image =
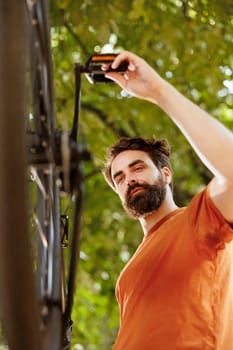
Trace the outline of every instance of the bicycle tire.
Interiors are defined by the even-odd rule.
[[[26,25],[25,8],[24,3],[11,0],[0,2],[0,131],[0,233],[1,237],[0,252],[0,308],[4,331],[10,350],[27,349],[40,350],[38,309],[36,297],[29,240],[27,219],[28,215],[27,206],[27,193],[25,177],[26,170],[24,116],[25,86],[24,78],[25,72]]]

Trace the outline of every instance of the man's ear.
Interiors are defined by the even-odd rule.
[[[171,171],[168,167],[164,166],[161,170],[163,178],[166,184],[170,184],[172,181],[172,175]]]

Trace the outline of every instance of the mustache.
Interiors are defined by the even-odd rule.
[[[127,197],[129,197],[131,193],[134,189],[139,187],[145,189],[147,189],[148,185],[139,183],[135,183],[131,185],[130,185],[127,190],[127,194],[126,192]]]

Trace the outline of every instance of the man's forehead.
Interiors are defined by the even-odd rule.
[[[112,162],[111,169],[112,176],[115,172],[122,171],[125,170],[123,169],[128,167],[137,160],[146,163],[153,163],[149,156],[146,152],[138,150],[127,150],[120,153],[116,156]]]

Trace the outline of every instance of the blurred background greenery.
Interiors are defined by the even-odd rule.
[[[233,5],[232,0],[111,0],[53,0],[50,1],[51,33],[53,53],[56,103],[58,123],[63,127],[69,128],[72,122],[74,99],[74,62],[84,64],[92,53],[116,52],[125,49],[135,52],[149,62],[163,77],[176,86],[178,90],[233,130]],[[77,350],[110,350],[118,330],[119,312],[114,293],[116,280],[122,268],[132,255],[142,238],[142,232],[139,224],[126,216],[117,197],[105,183],[100,170],[104,160],[106,149],[120,136],[166,137],[171,144],[175,186],[175,198],[178,205],[182,206],[187,204],[192,196],[207,184],[211,175],[198,159],[181,133],[160,109],[149,103],[129,96],[117,86],[112,84],[91,85],[84,77],[82,83],[82,105],[80,119],[80,140],[91,153],[93,158],[91,162],[85,164],[85,204],[82,217],[82,241],[75,302],[73,313],[73,348]],[[208,130],[203,130],[200,124],[200,132],[205,133],[208,139]]]

